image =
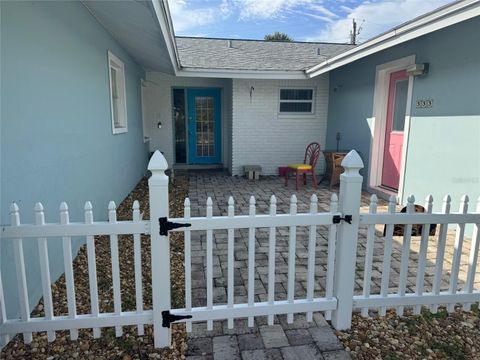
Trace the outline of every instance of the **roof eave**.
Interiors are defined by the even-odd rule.
[[[177,46],[175,41],[175,37],[173,25],[168,5],[167,0],[151,0],[150,3],[158,21],[158,24],[164,37],[165,43],[167,44],[167,48],[172,65],[173,67],[176,76],[180,68],[180,63]]]
[[[308,79],[308,78],[304,70],[294,70],[290,71],[284,70],[253,70],[239,69],[241,70],[225,69],[197,68],[183,67],[177,71],[176,75],[182,77],[194,77],[217,78],[226,78],[249,79]]]
[[[306,70],[307,77],[311,78],[327,72],[345,65],[380,51],[446,27],[469,19],[480,15],[480,0],[467,0],[454,3],[449,6],[443,7],[416,20],[412,21],[393,29],[349,50],[327,60]]]

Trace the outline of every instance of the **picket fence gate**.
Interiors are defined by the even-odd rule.
[[[4,289],[0,272],[0,334],[5,344],[13,334],[22,333],[25,342],[32,342],[32,333],[47,331],[48,342],[55,340],[55,331],[69,330],[71,339],[77,339],[79,329],[93,329],[93,338],[101,337],[101,328],[115,327],[116,336],[122,336],[122,326],[137,325],[139,335],[143,335],[145,324],[153,324],[155,347],[169,346],[171,342],[170,326],[172,322],[186,322],[187,331],[191,331],[191,322],[206,321],[208,330],[212,330],[214,320],[227,320],[228,328],[233,328],[235,318],[248,318],[248,326],[253,326],[255,316],[268,316],[268,324],[273,325],[275,314],[287,314],[287,322],[292,323],[294,313],[307,313],[307,321],[312,321],[313,313],[321,311],[337,330],[351,327],[352,311],[358,309],[366,317],[369,309],[378,309],[380,316],[385,315],[387,308],[395,308],[400,315],[406,307],[413,307],[416,314],[424,304],[436,312],[438,305],[447,305],[450,312],[457,303],[467,306],[480,301],[480,290],[474,287],[480,240],[480,198],[475,212],[468,212],[468,197],[464,196],[461,201],[460,212],[450,212],[450,196],[445,197],[442,213],[432,213],[433,198],[427,197],[426,213],[414,213],[414,196],[408,198],[407,213],[395,213],[396,199],[391,196],[387,213],[377,213],[377,197],[372,195],[369,213],[360,213],[362,178],[358,171],[364,166],[358,154],[353,150],[343,159],[339,199],[333,193],[329,212],[318,212],[318,199],[312,195],[309,213],[297,213],[297,198],[292,195],[289,214],[277,214],[275,196],[271,196],[269,214],[255,214],[255,198],[250,198],[249,215],[234,215],[234,198],[228,200],[228,216],[214,216],[211,198],[207,200],[206,217],[190,217],[190,202],[186,198],[183,218],[168,218],[168,178],[165,173],[168,166],[162,154],[158,150],[151,159],[148,168],[152,173],[149,182],[150,220],[142,220],[138,201],[133,202],[133,221],[117,221],[115,202],[109,204],[109,220],[105,222],[94,221],[91,202],[86,202],[84,210],[85,222],[70,222],[67,203],[60,204],[60,222],[54,224],[46,223],[42,206],[39,202],[35,208],[35,224],[21,225],[19,209],[15,203],[10,207],[11,225],[3,227],[1,241],[12,238],[18,289]],[[49,237],[62,237],[68,308],[68,315],[55,316],[52,300],[47,241]],[[95,251],[95,239],[96,235],[110,235],[114,312],[100,313],[99,306]],[[91,313],[78,315],[76,309],[71,237],[86,236],[91,307]],[[171,309],[169,231],[183,231],[185,243],[185,309]],[[36,240],[38,244],[45,316],[31,319],[22,242]],[[122,311],[122,298],[119,266],[118,235],[133,234],[136,311]],[[206,307],[192,307],[191,246],[192,231],[206,232]],[[213,234],[215,230],[227,230],[227,304],[213,304]],[[234,229],[248,229],[248,286],[246,303],[234,303]],[[269,228],[268,285],[268,302],[254,302],[255,254],[255,232],[257,228]],[[288,276],[287,300],[275,300],[275,254],[276,232],[277,227],[289,227]],[[305,298],[295,298],[295,265],[296,231],[298,226],[309,227],[308,245],[307,290]],[[328,226],[327,264],[325,293],[323,297],[314,297],[317,226]],[[372,264],[376,224],[386,224],[380,294],[371,294]],[[145,310],[142,285],[141,234],[151,235],[152,310]],[[395,223],[405,225],[398,291],[392,294],[389,290],[393,232]],[[426,257],[430,224],[440,224],[437,248],[437,260],[432,292],[424,292]],[[416,289],[414,293],[406,293],[411,233],[413,224],[423,224],[417,268]],[[457,228],[449,291],[440,292],[448,224],[456,224]],[[359,226],[367,226],[367,238],[362,295],[354,295],[355,271]],[[458,291],[458,277],[466,224],[474,224],[466,283],[462,290]],[[20,318],[7,319],[4,298],[4,291],[17,291],[20,309]]]

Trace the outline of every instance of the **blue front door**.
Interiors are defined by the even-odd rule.
[[[220,89],[187,89],[188,109],[189,158],[189,163],[194,164],[212,164],[221,162],[221,104]]]

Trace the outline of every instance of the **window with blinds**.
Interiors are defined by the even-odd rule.
[[[314,114],[314,89],[310,88],[280,88],[279,105],[279,114]]]

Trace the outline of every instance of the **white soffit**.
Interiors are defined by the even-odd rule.
[[[165,38],[163,34],[157,18],[153,4],[149,1],[103,1],[87,0],[82,2],[96,19],[129,54],[133,57],[136,62],[146,70],[153,71],[157,71],[169,74],[174,74],[175,70],[168,49]]]

